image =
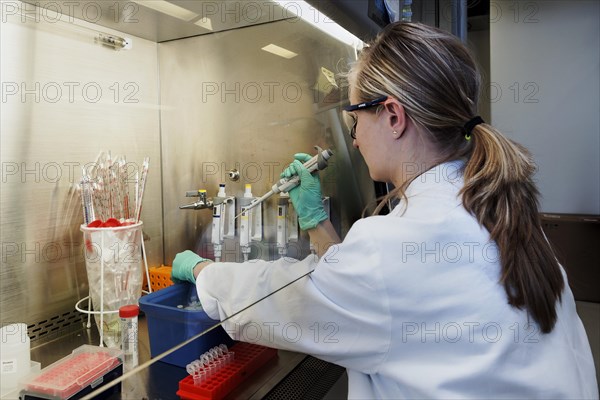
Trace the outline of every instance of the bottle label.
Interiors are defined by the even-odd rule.
[[[0,370],[2,374],[7,374],[16,373],[17,371],[17,366],[18,364],[17,359],[5,359],[7,360],[2,360],[1,363]]]

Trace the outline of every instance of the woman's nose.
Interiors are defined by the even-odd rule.
[[[356,139],[353,139],[353,140],[352,144],[354,148],[358,149],[359,147]]]

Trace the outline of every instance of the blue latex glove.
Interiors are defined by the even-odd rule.
[[[193,271],[195,266],[200,262],[209,261],[209,260],[204,258],[189,250],[179,253],[176,255],[172,265],[171,278],[175,283],[186,281],[195,284],[195,277]]]
[[[318,173],[312,174],[302,165],[314,156],[303,153],[298,153],[294,155],[295,160],[282,172],[281,177],[290,178],[295,175],[300,176],[300,184],[289,191],[290,198],[297,213],[300,227],[303,230],[313,229],[321,222],[329,218],[323,206],[320,182]]]

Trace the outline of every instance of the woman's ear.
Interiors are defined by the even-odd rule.
[[[408,123],[405,111],[403,106],[397,99],[393,98],[389,98],[384,104],[385,109],[388,113],[388,120],[389,128],[393,135],[397,138],[401,137],[404,132],[406,128]]]

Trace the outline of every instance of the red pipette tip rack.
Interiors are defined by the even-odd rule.
[[[38,396],[45,398],[67,399],[85,389],[122,364],[122,352],[117,349],[102,348],[97,346],[83,345],[78,348],[70,355],[58,361],[43,369],[39,374],[24,382],[23,398],[38,398]]]

